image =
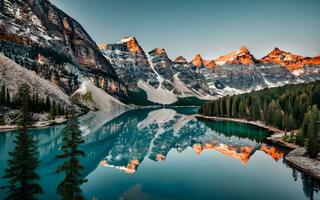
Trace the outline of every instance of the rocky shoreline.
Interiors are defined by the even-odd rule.
[[[65,123],[68,120],[64,118],[56,118],[55,120],[41,121],[39,121],[34,124],[33,123],[32,129],[40,128],[44,128],[54,125]],[[0,126],[0,133],[3,132],[12,131],[17,129],[17,125],[3,125],[5,126]]]
[[[319,155],[316,159],[312,159],[307,156],[305,148],[301,147],[294,150],[293,150],[285,156],[285,159],[288,164],[300,170],[319,180],[320,180],[320,159]]]
[[[286,135],[286,132],[271,126],[266,125],[259,121],[250,121],[243,119],[234,118],[212,117],[208,116],[196,115],[196,119],[197,118],[205,120],[222,121],[228,121],[240,123],[250,124],[258,127],[263,128],[273,133],[267,140],[272,143],[291,150],[284,158],[284,159],[288,164],[297,169],[319,180],[320,180],[320,155],[316,159],[312,159],[307,156],[305,148],[295,144],[284,141],[282,137]]]

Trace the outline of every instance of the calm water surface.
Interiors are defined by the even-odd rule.
[[[86,143],[82,148],[86,153],[86,158],[82,159],[86,169],[84,173],[89,181],[82,188],[87,200],[95,197],[100,200],[109,199],[226,199],[276,199],[287,200],[320,199],[319,184],[313,179],[288,166],[282,159],[286,151],[265,143],[265,138],[270,134],[264,130],[248,125],[229,122],[203,122],[194,118],[195,108],[182,108],[178,109],[154,109],[130,111],[113,120],[108,122],[105,113],[92,113],[80,118],[80,124]],[[65,125],[59,125],[44,129],[32,131],[39,141],[39,149],[41,161],[39,172],[41,179],[41,184],[45,192],[40,199],[58,199],[56,192],[56,186],[61,181],[62,175],[52,173],[61,163],[54,158],[58,153],[58,148],[61,143],[61,131]],[[14,132],[0,133],[0,176],[3,176],[9,151],[13,149]],[[4,191],[0,191],[0,200],[5,196]],[[0,185],[6,184],[4,179],[0,179]]]

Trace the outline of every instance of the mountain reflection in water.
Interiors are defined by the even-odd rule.
[[[262,151],[270,155],[273,159],[278,160],[285,154],[274,147],[270,147],[260,142],[268,135],[264,130],[260,131],[253,127],[248,128],[247,125],[233,123],[217,122],[211,122],[211,128],[204,123],[198,120],[192,115],[186,115],[180,114],[171,109],[160,109],[148,113],[147,117],[138,123],[137,120],[127,121],[127,127],[131,127],[124,130],[121,127],[120,133],[106,157],[99,165],[116,168],[124,171],[128,173],[134,173],[146,157],[155,161],[161,161],[165,160],[168,153],[171,149],[175,149],[181,152],[188,147],[193,147],[196,153],[200,155],[203,150],[215,150],[225,155],[238,159],[244,164],[248,162],[250,158],[257,150]],[[234,129],[233,135],[225,135],[221,132],[214,130],[214,126],[222,124],[223,123],[225,129],[228,129],[227,134],[233,134],[228,127],[232,126]],[[246,133],[238,134],[241,130],[247,131]],[[248,140],[248,134],[252,137]]]
[[[89,177],[88,186],[83,187],[86,194],[91,193],[91,183],[96,188],[98,183],[90,178],[102,168],[108,170],[116,169],[118,178],[112,181],[121,180],[122,175],[117,173],[127,174],[131,177],[135,177],[141,166],[148,161],[165,163],[179,157],[190,153],[197,157],[204,157],[208,161],[206,156],[215,152],[226,157],[233,159],[242,165],[247,165],[256,153],[260,158],[260,153],[265,154],[275,162],[281,162],[285,152],[278,148],[265,143],[265,138],[270,134],[264,130],[249,125],[231,122],[203,122],[195,118],[196,109],[190,108],[178,108],[174,109],[165,108],[161,109],[149,109],[129,111],[110,121],[110,118],[106,117],[106,113],[90,113],[80,118],[79,120],[85,143],[82,147],[87,156],[81,160],[85,167],[84,175]],[[55,159],[62,141],[61,132],[65,125],[58,125],[43,129],[31,130],[38,141],[41,163],[39,170],[41,178],[40,183],[46,186],[44,199],[56,197],[56,186],[62,180],[62,175],[53,173],[61,161]],[[3,175],[9,151],[13,149],[14,132],[0,133],[0,175]],[[312,198],[319,189],[319,183],[307,175],[301,174],[305,196]],[[141,191],[141,196],[145,185],[138,182],[130,186],[130,190],[125,193],[116,193],[120,185],[109,186],[114,188],[115,197],[132,195],[132,191]],[[300,180],[298,171],[292,169],[292,180]],[[103,190],[96,191],[104,198],[104,193],[108,193]],[[198,196],[185,196],[185,199],[195,198]],[[4,184],[5,179],[0,179],[0,185]],[[168,156],[176,151],[176,157]],[[103,184],[112,184],[107,180]],[[130,183],[129,179],[122,186]],[[0,191],[0,198],[5,194]]]

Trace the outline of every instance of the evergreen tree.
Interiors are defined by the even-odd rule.
[[[285,116],[285,120],[284,118],[282,127],[284,127],[284,130],[292,130],[296,128],[295,125],[294,119],[293,118],[291,114],[289,116]]]
[[[6,89],[5,85],[2,85],[1,92],[1,104],[6,104],[6,90],[5,87]]]
[[[232,117],[236,118],[237,116],[237,96],[234,96],[232,102],[232,108],[230,109],[232,109],[231,113]]]
[[[219,104],[219,111],[221,117],[222,115],[222,118],[225,114],[224,109],[224,99],[220,99]]]
[[[6,100],[5,100],[7,105],[10,105],[11,101],[10,93],[8,88],[7,87],[6,94]]]
[[[1,127],[3,125],[5,125],[5,120],[3,115],[0,115],[0,123]]]
[[[46,104],[45,102],[46,110],[46,111],[50,111],[51,109],[51,104],[49,96],[47,96],[46,99]]]
[[[252,113],[252,117],[254,120],[258,120],[260,116],[260,106],[261,102],[258,100],[253,103]]]
[[[57,156],[58,159],[63,159],[64,163],[58,167],[59,168],[55,171],[59,173],[64,172],[65,176],[64,180],[58,185],[57,191],[61,196],[63,200],[80,200],[84,199],[82,195],[82,190],[81,192],[80,186],[87,181],[83,176],[81,172],[84,168],[80,162],[79,157],[85,157],[84,152],[79,149],[79,145],[83,144],[84,140],[82,139],[81,132],[79,128],[76,116],[74,111],[71,111],[71,116],[69,120],[68,125],[64,128],[62,132],[63,136],[63,145],[59,148],[62,150],[62,154]]]
[[[219,116],[220,114],[219,112],[220,108],[219,110],[220,105],[219,107],[219,101],[217,100],[218,101],[214,101],[214,115]]]
[[[244,100],[240,99],[239,106],[239,115],[237,116],[245,118],[246,116],[245,106],[243,101]]]
[[[311,110],[308,126],[307,140],[305,145],[308,155],[312,158],[316,158],[318,153],[320,152],[319,133],[319,126],[318,122],[319,118],[319,112],[317,106],[313,106]]]
[[[48,116],[49,120],[55,120],[55,112],[53,107],[51,107],[49,113],[49,118]]]
[[[230,107],[231,100],[230,96],[227,96],[226,99],[226,117],[231,117],[231,105]]]
[[[36,170],[39,165],[38,155],[35,138],[28,132],[28,128],[30,125],[29,110],[28,106],[30,98],[30,89],[27,84],[23,84],[19,89],[19,98],[22,103],[18,119],[18,132],[14,141],[15,147],[13,151],[9,152],[10,158],[8,161],[8,166],[6,170],[3,178],[8,179],[8,185],[2,188],[7,189],[7,195],[6,199],[11,200],[32,200],[36,199],[36,195],[41,194],[43,190],[37,182],[40,178],[36,172]]]

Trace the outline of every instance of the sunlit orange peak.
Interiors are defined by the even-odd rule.
[[[203,64],[203,60],[200,54],[197,54],[193,59],[192,61],[193,65],[197,67],[201,67]]]
[[[101,51],[102,50],[107,49],[108,44],[99,44],[98,47]]]
[[[216,66],[216,64],[214,60],[205,60],[204,62],[204,66],[206,66],[208,68],[212,68]]]
[[[137,41],[134,37],[131,37],[130,36],[123,38],[121,41],[121,42],[126,44],[128,48],[131,52],[136,53],[141,52],[142,50]]]
[[[261,59],[260,58],[260,62],[265,63],[273,63],[278,64],[286,68],[291,71],[294,70],[302,68],[305,64],[307,64],[306,58],[302,56],[290,53],[290,52],[283,51],[276,47],[266,56]]]
[[[234,64],[238,65],[242,64],[245,65],[249,65],[254,64],[255,60],[256,59],[252,56],[247,48],[247,47],[244,46],[239,49],[235,51],[233,51],[225,55],[221,56],[215,60],[216,64],[220,65],[227,64]]]

